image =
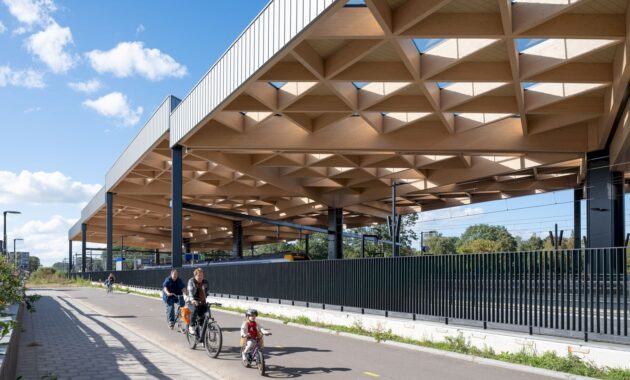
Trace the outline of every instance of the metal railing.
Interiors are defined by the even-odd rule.
[[[585,339],[628,343],[628,252],[623,248],[518,252],[340,260],[329,260],[245,265],[239,264],[203,267],[213,294],[224,296],[255,298],[262,301],[300,303],[312,307],[336,306],[365,313],[375,312],[419,319],[425,319],[490,328],[508,329],[536,334],[562,335]],[[117,281],[130,285],[159,288],[170,269],[116,272]],[[84,274],[93,279],[105,279],[105,271]],[[186,279],[192,277],[192,268],[182,268],[179,275]]]

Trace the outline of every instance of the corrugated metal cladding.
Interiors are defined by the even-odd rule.
[[[271,58],[283,48],[306,27],[327,9],[340,0],[273,0],[267,6],[192,90],[171,115],[170,142],[172,146],[178,143],[199,123],[258,70]]]
[[[88,203],[81,212],[81,219],[84,223],[88,219],[95,213],[103,206],[105,205],[105,198],[106,190],[103,186]]]
[[[106,175],[105,182],[105,187],[109,192],[120,180],[142,157],[146,153],[169,131],[170,112],[179,104],[180,100],[172,96],[168,96],[161,104],[121,155]]]
[[[101,187],[101,188],[81,211],[81,216],[77,222],[71,227],[68,233],[69,240],[81,232],[81,224],[85,222],[102,207],[105,205],[105,197],[106,191],[105,187]]]
[[[84,220],[80,219],[69,229],[68,234],[68,239],[71,240],[72,240],[74,236],[76,236],[81,233],[81,224],[84,222],[82,221]]]

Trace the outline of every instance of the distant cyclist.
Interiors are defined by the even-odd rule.
[[[114,283],[115,283],[115,276],[112,274],[114,273],[110,273],[105,282],[105,284],[108,289],[108,290],[112,288]]]
[[[195,334],[194,325],[196,324],[197,316],[204,316],[208,309],[206,299],[209,289],[209,285],[208,281],[204,279],[204,274],[202,268],[196,268],[193,273],[193,278],[189,279],[187,286],[188,296],[188,306],[191,311],[191,323],[189,327],[189,331],[191,334]]]
[[[180,307],[184,307],[184,301],[182,296],[186,286],[182,280],[178,276],[178,271],[174,268],[168,277],[164,281],[162,285],[163,287],[163,300],[166,304],[166,311],[167,321],[169,328],[173,329],[175,322],[175,303],[178,303]]]

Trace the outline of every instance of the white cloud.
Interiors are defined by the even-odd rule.
[[[48,25],[46,29],[30,36],[26,41],[26,45],[28,50],[43,62],[55,73],[65,73],[76,64],[77,58],[66,51],[65,52],[66,45],[73,43],[72,33],[69,27],[62,27],[53,21]]]
[[[6,30],[6,28],[4,24],[0,21],[0,34],[4,33]]]
[[[31,69],[23,70],[13,70],[10,66],[0,66],[0,87],[12,86],[30,88],[42,88],[46,86],[43,79],[43,73]]]
[[[118,77],[128,77],[135,74],[140,75],[150,80],[159,80],[169,77],[183,77],[187,72],[187,68],[174,60],[173,58],[157,49],[152,49],[144,48],[143,42],[122,42],[112,49],[108,51],[94,50],[86,54],[93,69],[100,73],[110,73]]]
[[[9,11],[19,22],[31,27],[34,25],[45,25],[52,21],[50,14],[56,10],[56,6],[52,0],[3,0],[3,3],[8,7]]]
[[[137,107],[134,111],[131,107],[125,94],[118,92],[113,92],[97,99],[84,101],[83,105],[93,109],[103,116],[119,119],[123,125],[130,126],[136,124],[143,112],[143,107]]]
[[[23,238],[23,242],[19,243],[16,250],[29,252],[31,256],[35,256],[39,257],[42,264],[49,266],[56,262],[61,261],[68,256],[68,231],[75,223],[77,219],[67,219],[59,215],[53,215],[47,220],[32,220],[9,232],[9,236]]]
[[[73,90],[79,92],[88,93],[92,93],[98,91],[101,87],[101,82],[96,79],[86,81],[82,82],[71,82],[67,85]]]
[[[143,24],[139,24],[136,30],[136,35],[137,35],[145,31],[145,28]]]
[[[0,204],[13,204],[19,202],[25,202],[35,204],[57,204],[85,202],[89,201],[96,193],[102,185],[90,184],[86,184],[76,181],[60,172],[32,172],[24,170],[19,173],[20,174],[8,171],[0,171]]]
[[[25,110],[24,113],[27,114],[35,112],[37,112],[41,111],[41,107],[37,106],[35,107],[31,107]]]

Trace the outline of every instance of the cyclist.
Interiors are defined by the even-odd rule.
[[[194,326],[197,320],[197,316],[204,316],[208,309],[206,299],[208,293],[209,287],[208,281],[204,279],[204,271],[200,268],[196,268],[193,273],[193,277],[189,280],[187,285],[188,297],[187,302],[191,312],[191,322],[189,328],[190,335],[195,333]]]
[[[111,287],[112,287],[115,281],[115,275],[114,277],[113,273],[110,273],[105,282],[106,287],[110,288]]]
[[[253,309],[246,310],[246,319],[243,323],[241,327],[241,347],[246,347],[242,352],[242,361],[247,363],[247,354],[251,351],[255,344],[263,335],[261,330],[263,329],[256,321],[258,314],[257,310]]]
[[[163,282],[163,292],[162,294],[164,303],[166,303],[166,310],[167,322],[171,330],[174,326],[175,320],[175,303],[177,302],[181,308],[184,306],[184,302],[182,296],[186,286],[182,280],[178,276],[178,271],[174,268],[168,277]]]

